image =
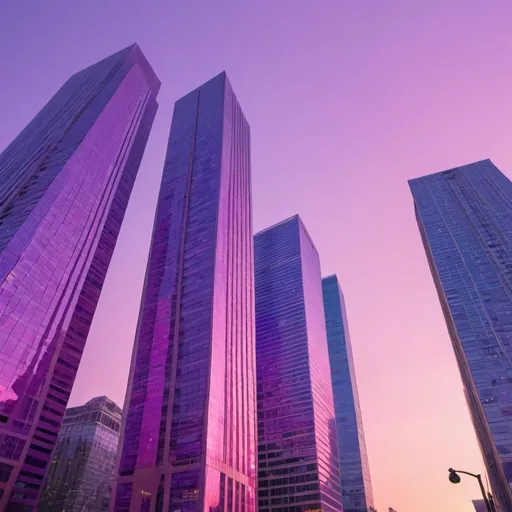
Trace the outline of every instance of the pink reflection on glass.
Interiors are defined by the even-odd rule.
[[[242,507],[249,512],[255,511],[255,378],[252,232],[250,179],[249,128],[225,74],[223,73],[176,102],[160,191],[127,395],[126,416],[117,490],[113,510],[125,510],[126,503],[138,508],[140,491],[146,490],[146,475],[155,473],[152,495],[152,506],[179,508],[182,512],[202,510],[215,511]]]
[[[106,273],[156,109],[157,80],[149,71],[139,47],[132,46],[79,73],[70,79],[29,126],[34,132],[43,127],[39,138],[31,135],[29,141],[49,151],[35,169],[25,162],[32,154],[6,152],[0,156],[0,173],[14,164],[9,155],[21,155],[17,168],[27,172],[26,184],[14,198],[1,195],[13,185],[22,186],[14,176],[10,183],[0,185],[0,200],[7,205],[0,230],[0,331],[0,450],[0,456],[14,461],[8,481],[0,484],[0,509],[8,504],[30,507],[37,505],[40,486],[32,486],[30,474],[44,476],[62,419]],[[54,144],[47,149],[42,141],[55,136]],[[26,143],[24,131],[13,145]]]

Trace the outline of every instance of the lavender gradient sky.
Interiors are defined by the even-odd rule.
[[[0,4],[0,149],[5,147],[72,73],[133,42],[138,42],[162,81],[159,111],[127,213],[71,399],[71,405],[81,404],[92,396],[106,394],[122,406],[156,200],[174,101],[225,68],[252,128],[253,186],[256,231],[297,212],[302,216],[320,252],[324,274],[338,273],[346,296],[376,502],[381,512],[391,505],[401,512],[471,512],[470,498],[478,496],[476,483],[465,479],[459,487],[448,483],[447,468],[453,466],[477,472],[483,468],[462,393],[460,379],[416,226],[407,179],[488,157],[510,176],[512,123],[512,1],[459,1],[239,0],[210,2],[194,0],[3,0]]]

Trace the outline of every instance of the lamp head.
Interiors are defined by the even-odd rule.
[[[456,484],[460,483],[461,479],[461,478],[451,467],[449,470],[449,479],[451,483]]]

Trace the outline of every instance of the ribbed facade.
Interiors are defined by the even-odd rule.
[[[257,362],[258,435],[258,490],[259,512],[304,512],[309,511],[338,512],[342,509],[336,428],[323,303],[319,256],[300,218],[295,216],[255,235],[256,344]]]
[[[409,181],[417,219],[424,246],[462,378],[467,401],[495,499],[499,501],[503,510],[512,510],[512,499],[509,485],[512,481],[512,183],[488,159]]]
[[[356,377],[344,297],[338,281],[337,276],[333,275],[322,279],[323,298],[333,391],[339,453],[343,508],[343,512],[374,512],[373,495],[362,418],[359,401]]]
[[[236,510],[255,512],[256,457],[254,300],[249,128],[225,73],[221,74],[176,102],[158,203],[128,387],[118,482],[113,508],[117,512],[146,510],[191,512]]]
[[[113,402],[104,396],[93,398],[84,405],[67,409],[53,456],[38,512],[54,512],[58,511],[75,512],[107,512],[114,477],[118,448],[122,410]]]
[[[0,510],[35,510],[103,283],[157,107],[158,80],[138,47],[133,45],[82,71],[71,77],[34,119],[0,155]]]

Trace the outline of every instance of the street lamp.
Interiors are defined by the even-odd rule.
[[[480,474],[474,474],[469,472],[458,470],[454,470],[453,468],[449,468],[449,479],[451,483],[456,484],[460,483],[461,479],[459,473],[468,475],[473,477],[477,479],[478,481],[482,496],[488,512],[496,512],[495,509],[493,499],[489,500],[484,488]]]

